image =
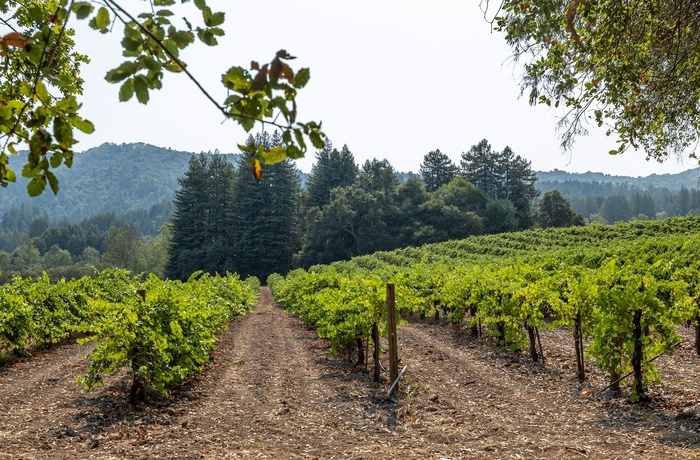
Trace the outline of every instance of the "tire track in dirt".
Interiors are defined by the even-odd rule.
[[[220,378],[218,388],[214,389],[210,397],[219,401],[221,405],[212,404],[204,406],[189,423],[196,437],[211,440],[218,450],[222,445],[233,454],[276,458],[298,456],[325,456],[324,443],[333,443],[335,436],[333,424],[343,417],[338,403],[339,395],[320,380],[321,376],[314,360],[312,338],[302,336],[304,332],[297,322],[274,304],[269,289],[263,288],[256,309],[237,323],[233,332],[234,348],[226,371]],[[317,357],[325,357],[322,343],[317,343],[318,350]],[[222,421],[225,425],[226,439],[222,439],[219,432]]]

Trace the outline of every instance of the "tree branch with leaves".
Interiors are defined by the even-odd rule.
[[[697,158],[695,152],[700,135],[700,30],[697,26],[700,15],[700,3],[692,0],[654,0],[642,2],[623,2],[611,0],[505,0],[498,3],[498,9],[493,20],[496,30],[503,32],[517,59],[524,62],[523,93],[527,93],[530,103],[558,107],[562,105],[567,109],[561,121],[563,146],[569,149],[577,136],[588,132],[588,126],[597,126],[618,137],[618,147],[609,153],[616,154],[631,149],[644,149],[648,159],[662,161],[671,156]],[[491,2],[484,0],[481,5],[488,7]]]
[[[0,24],[2,65],[0,72],[0,186],[6,187],[16,180],[16,174],[9,166],[9,155],[18,154],[20,149],[28,148],[29,153],[21,174],[29,179],[28,192],[32,197],[41,194],[48,184],[55,194],[59,191],[59,182],[53,171],[63,164],[71,166],[77,141],[74,135],[76,129],[88,134],[94,131],[93,124],[81,116],[78,96],[82,95],[81,65],[89,62],[88,57],[75,52],[75,32],[67,24],[71,17],[89,22],[90,27],[102,33],[109,33],[118,21],[123,27],[122,49],[125,60],[107,73],[105,79],[111,83],[120,84],[118,100],[126,102],[134,97],[142,104],[148,104],[150,91],[161,89],[165,72],[185,73],[198,89],[226,118],[235,121],[248,133],[257,123],[275,126],[282,131],[282,145],[268,151],[239,146],[253,164],[278,162],[286,158],[304,157],[309,141],[315,148],[323,148],[325,135],[319,123],[297,121],[296,93],[308,83],[311,74],[306,67],[295,72],[287,62],[295,58],[284,50],[278,51],[270,62],[262,65],[252,61],[249,69],[234,65],[222,75],[221,81],[228,93],[224,101],[218,102],[187,69],[187,65],[180,57],[180,52],[197,41],[213,47],[224,34],[225,13],[212,11],[205,0],[192,0],[201,15],[199,25],[193,25],[194,18],[182,17],[182,25],[174,22],[176,7],[191,0],[150,0],[148,10],[135,15],[114,0],[95,1],[51,0],[34,1],[0,0]]]

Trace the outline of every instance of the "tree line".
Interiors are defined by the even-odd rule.
[[[462,154],[459,166],[438,149],[426,154],[420,167],[420,177],[400,183],[397,172],[387,160],[369,159],[359,166],[347,145],[338,150],[329,142],[318,151],[305,190],[301,188],[296,167],[288,160],[262,167],[262,177],[258,182],[242,157],[235,166],[220,155],[193,156],[176,195],[166,276],[185,280],[195,269],[211,273],[230,271],[264,280],[271,273],[335,261],[373,252],[486,234],[521,230],[533,227],[583,225],[583,219],[571,211],[567,201],[556,191],[543,196],[538,212],[535,205],[539,192],[535,187],[536,177],[529,162],[507,147],[496,152],[485,139]],[[247,146],[270,150],[282,141],[280,135],[264,133],[247,139]]]
[[[136,273],[150,272],[162,277],[168,249],[168,226],[163,224],[167,222],[172,214],[173,204],[166,201],[153,206],[148,210],[136,210],[120,215],[111,212],[97,214],[75,223],[65,220],[56,222],[35,206],[23,204],[6,212],[0,220],[0,283],[9,282],[13,276],[36,277],[41,276],[42,271],[46,271],[52,279],[75,278],[94,274],[94,270],[115,266],[129,269]]]
[[[534,186],[536,178],[528,162],[508,148],[496,152],[485,139],[464,152],[458,165],[438,149],[425,155],[418,174],[398,173],[387,160],[370,160],[359,166],[347,145],[337,150],[331,143],[316,152],[316,161],[308,177],[299,172],[291,160],[262,165],[262,180],[256,181],[244,157],[212,153],[192,155],[173,202],[158,203],[147,210],[131,211],[125,214],[101,213],[74,223],[64,220],[56,222],[38,208],[27,204],[8,210],[0,221],[0,281],[7,282],[14,276],[39,276],[45,269],[53,279],[80,277],[111,266],[177,279],[187,279],[196,269],[211,273],[235,272],[265,279],[267,274],[345,259],[378,251],[487,234],[541,227],[583,224],[581,217],[572,212],[567,201],[556,191],[549,191],[538,201],[539,192]],[[269,151],[282,141],[280,134],[250,136],[247,145]]]
[[[680,216],[700,214],[700,190],[696,188],[689,188],[683,185],[677,190],[673,191],[666,187],[651,187],[645,190],[627,183],[615,184],[608,182],[587,182],[576,180],[567,180],[563,182],[551,181],[542,181],[537,184],[541,190],[557,190],[570,202],[572,210],[586,217],[589,222],[604,223],[610,224],[621,221],[657,219]]]

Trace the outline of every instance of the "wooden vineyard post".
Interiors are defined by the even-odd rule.
[[[389,360],[390,382],[393,384],[399,376],[398,367],[398,350],[396,326],[395,287],[393,284],[386,284],[386,291],[387,318],[388,324],[388,344]]]

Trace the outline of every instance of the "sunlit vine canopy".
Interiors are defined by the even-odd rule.
[[[620,153],[631,148],[645,150],[648,159],[663,161],[670,156],[694,158],[700,132],[700,2],[693,0],[530,0],[506,0],[501,3],[486,0],[482,5],[491,9],[498,8],[495,20],[496,29],[504,32],[516,58],[524,63],[523,92],[528,95],[530,103],[564,108],[562,143],[564,147],[570,147],[577,135],[586,133],[589,126],[597,126],[618,137],[619,146],[610,153]]]

